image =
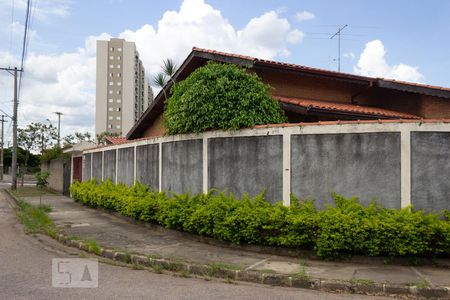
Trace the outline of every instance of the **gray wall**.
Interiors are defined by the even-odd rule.
[[[104,168],[103,172],[104,172],[103,176],[103,180],[105,181],[109,178],[114,183],[116,179],[116,150],[110,150],[104,152]]]
[[[153,144],[149,145],[138,146],[136,149],[136,161],[137,159],[136,168],[136,173],[137,181],[148,186],[152,190],[159,190],[159,144]]]
[[[86,154],[84,154],[83,157],[84,161],[82,175],[83,181],[87,181],[91,179],[91,160],[92,154],[90,153]]]
[[[398,208],[412,204],[415,208],[426,211],[450,209],[450,124],[413,124],[400,122],[389,124],[385,123],[294,127],[246,130],[241,133],[207,133],[191,139],[173,141],[171,137],[147,141],[154,144],[140,145],[142,141],[130,144],[98,149],[94,159],[94,178],[101,174],[101,164],[98,159],[104,150],[103,180],[110,176],[114,183],[117,175],[118,182],[132,184],[136,173],[136,180],[156,190],[196,194],[213,188],[231,192],[238,197],[248,193],[251,197],[266,189],[266,200],[272,203],[283,200],[283,204],[289,205],[289,192],[302,199],[309,198],[317,199],[316,203],[319,208],[332,203],[331,192],[348,197],[356,196],[366,206],[372,199],[387,207]],[[90,180],[91,154],[84,154],[83,180]],[[119,155],[116,169],[116,150]]]
[[[282,136],[260,136],[258,137],[246,137],[214,138],[208,140],[208,177],[209,187],[232,192],[235,196],[240,198],[247,193],[252,197],[266,190],[266,199],[271,202],[282,201],[282,171],[283,165]]]
[[[64,192],[64,182],[70,181],[70,163],[71,165],[70,159],[55,159],[48,161],[41,164],[41,170],[46,171],[50,173],[48,180],[48,187],[56,191],[60,192]],[[67,168],[69,172],[65,174],[64,169]],[[68,176],[69,178],[67,178],[67,174]]]
[[[92,162],[92,177],[101,181],[102,179],[102,152],[96,152],[98,153],[93,153]]]
[[[189,192],[193,194],[200,193],[202,192],[203,179],[203,147],[203,142],[201,139],[192,140],[162,143],[162,189],[166,191],[171,191],[175,193],[182,193]]]
[[[134,147],[120,149],[118,149],[118,166],[117,181],[121,183],[123,183],[129,186],[133,185],[134,183]]]
[[[334,192],[348,197],[357,196],[363,204],[369,204],[372,198],[387,207],[400,208],[400,190],[401,170],[400,133],[364,133],[360,134],[325,134],[291,135],[291,190],[294,195],[301,198],[313,198],[319,200],[316,204],[320,207],[327,203],[332,203],[329,192]]]
[[[412,194],[411,201],[413,206],[417,209],[428,211],[440,211],[445,209],[450,210],[450,132],[411,132],[411,158]]]

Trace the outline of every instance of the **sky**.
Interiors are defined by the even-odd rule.
[[[159,71],[163,59],[170,58],[179,63],[183,61],[194,46],[282,61],[337,71],[338,41],[330,38],[342,25],[349,25],[342,31],[341,50],[341,72],[388,78],[450,87],[450,1],[369,0],[261,0],[257,1],[217,0],[169,0],[165,1],[123,0],[33,0],[32,18],[29,44],[19,101],[19,127],[32,122],[46,122],[48,118],[55,126],[57,122],[55,111],[63,112],[61,123],[62,136],[78,131],[94,132],[95,100],[95,40],[119,37],[135,42],[149,78]],[[26,0],[0,0],[0,67],[16,66],[20,64],[26,4]],[[5,72],[0,72],[0,108],[8,114],[12,113],[12,90],[13,78]],[[11,130],[10,122],[5,126],[6,140],[10,140]]]

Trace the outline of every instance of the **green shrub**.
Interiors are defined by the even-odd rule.
[[[367,207],[362,206],[356,198],[347,199],[338,195],[333,195],[334,206],[328,206],[322,210],[316,210],[313,201],[300,201],[292,196],[291,207],[284,207],[281,203],[269,204],[264,200],[264,193],[252,198],[245,196],[241,199],[236,199],[232,194],[228,195],[222,192],[212,191],[206,194],[192,196],[188,194],[172,195],[148,190],[144,185],[137,183],[129,188],[122,184],[115,185],[109,181],[98,183],[95,179],[84,183],[76,182],[71,186],[71,193],[74,199],[90,207],[99,207],[118,212],[126,216],[140,220],[157,223],[165,227],[189,232],[239,244],[244,243],[269,245],[314,250],[319,256],[327,258],[350,254],[360,254],[374,256],[450,256],[450,222],[441,219],[439,214],[428,214],[409,208],[398,210],[381,207],[374,202]]]
[[[244,69],[232,64],[222,64],[210,62],[206,66],[200,67],[188,76],[186,80],[177,83],[174,87],[172,96],[167,100],[164,115],[165,126],[169,134],[190,133],[202,132],[211,129],[238,129],[242,127],[249,127],[260,124],[269,124],[282,123],[286,121],[279,103],[270,96],[269,91],[270,87],[262,82],[256,74],[249,73]]]

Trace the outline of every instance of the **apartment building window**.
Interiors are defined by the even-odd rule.
[[[112,94],[113,91],[111,90],[109,90],[109,94]]]
[[[119,125],[117,125],[116,128],[119,129],[122,127]]]
[[[119,96],[121,94],[121,90],[117,90],[116,94],[117,93]]]
[[[121,49],[123,48],[119,47],[116,49],[120,52],[123,50]]]
[[[113,69],[114,67],[115,66],[111,64],[109,65],[110,69]]]
[[[120,69],[122,67],[119,65],[117,65],[117,68]]]
[[[109,73],[109,76],[112,77],[114,76],[114,73]]]
[[[116,120],[121,120],[121,118],[122,117],[118,116],[117,115]]]
[[[111,129],[113,128],[113,125],[112,124],[108,124],[108,128]]]
[[[113,52],[114,51],[114,47],[110,47],[110,51]]]
[[[109,104],[110,103],[113,103],[113,99],[109,98],[111,99],[108,99]]]
[[[109,59],[112,60],[114,59],[114,56],[110,55],[112,56],[109,56]]]
[[[118,56],[117,59],[120,60],[121,60],[121,56]]]
[[[121,86],[121,82],[117,82],[117,85],[120,86]]]
[[[109,83],[110,86],[113,86],[114,84],[111,80]]]
[[[117,103],[121,103],[121,99],[117,99]]]
[[[117,77],[121,77],[121,73],[117,73]]]
[[[113,108],[111,107],[108,108],[109,111],[113,111]]]
[[[113,120],[113,117],[111,116],[108,117],[109,120]]]
[[[117,107],[117,111],[120,112],[121,110],[120,106],[118,109]]]

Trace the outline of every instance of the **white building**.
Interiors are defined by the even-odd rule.
[[[134,43],[128,42],[123,39],[112,38],[110,41],[98,40],[97,45],[96,90],[96,135],[105,132],[118,133],[123,136],[129,131],[145,110],[153,99],[153,94],[145,75],[145,70],[140,59]]]

